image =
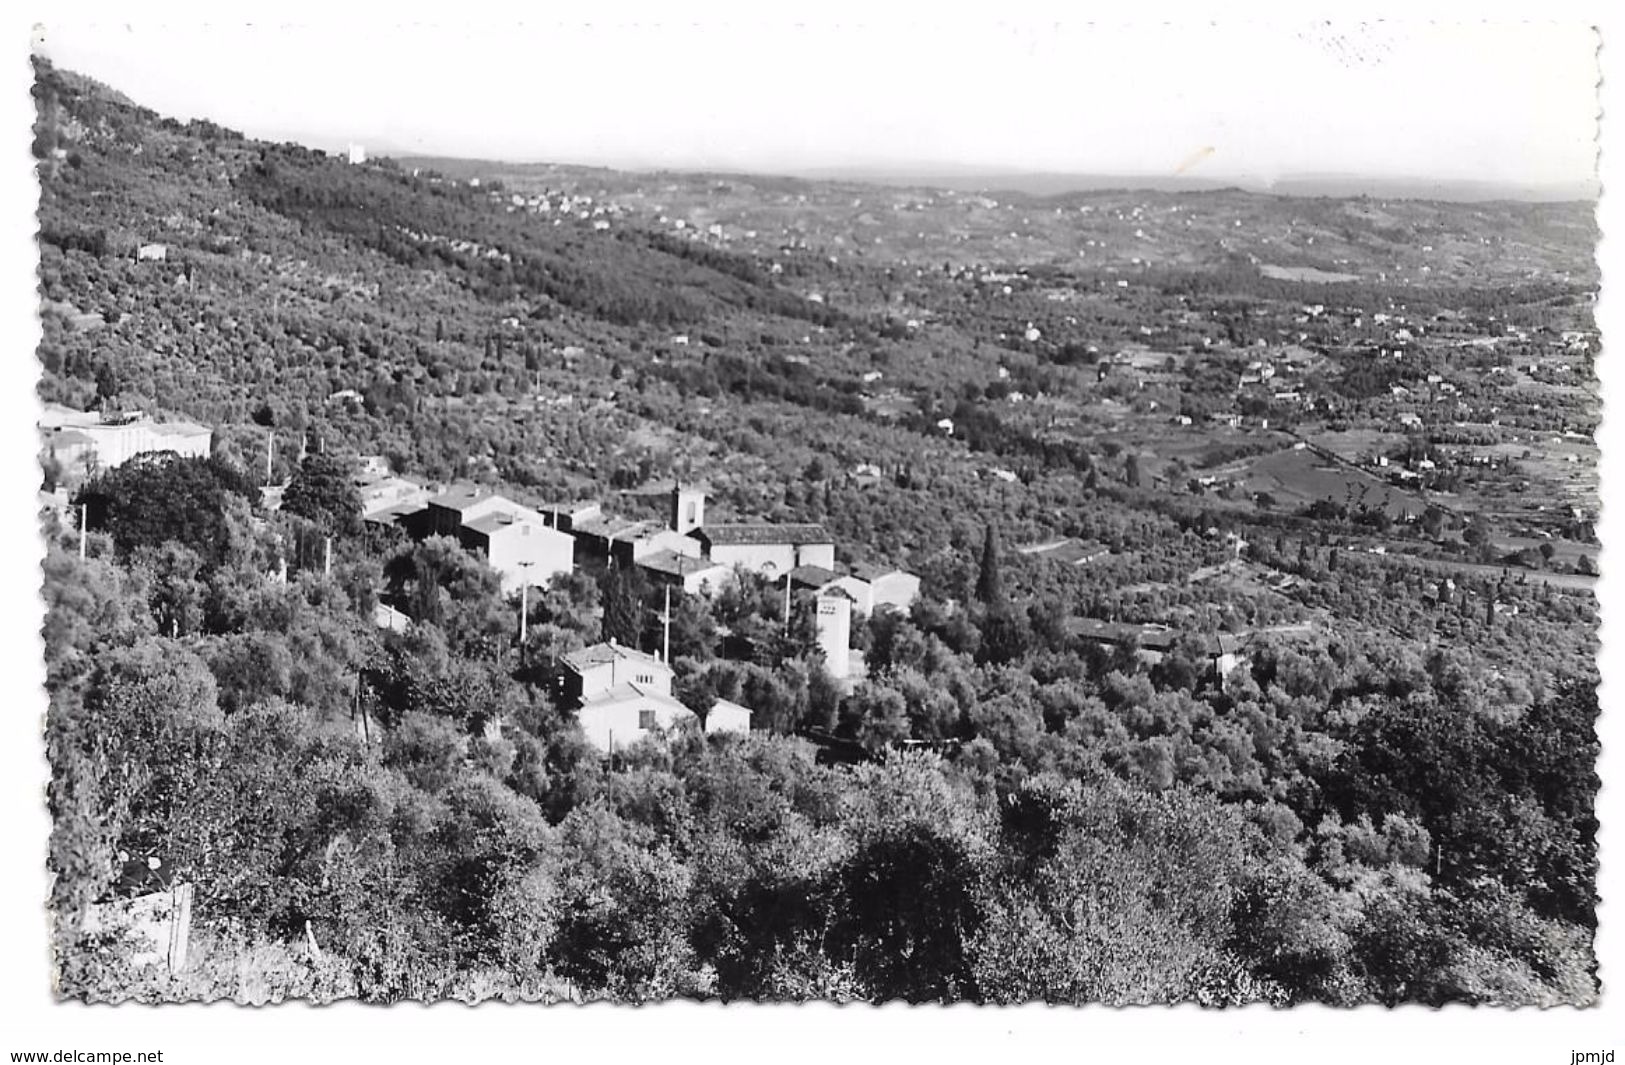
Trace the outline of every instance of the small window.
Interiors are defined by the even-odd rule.
[[[686,522],[691,524],[695,522],[697,514],[697,505],[692,501],[687,503]]]
[[[656,724],[655,710],[639,710],[639,728],[646,731],[655,728]]]

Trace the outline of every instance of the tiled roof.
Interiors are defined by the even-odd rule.
[[[683,555],[669,549],[654,552],[639,559],[636,565],[664,574],[677,577],[684,577],[694,573],[723,567],[719,563]]]
[[[621,541],[644,539],[666,529],[664,524],[651,520],[633,520],[609,516],[598,516],[575,522],[573,528],[574,533]]]
[[[400,519],[413,514],[419,513],[426,509],[427,504],[420,502],[414,502],[404,501],[370,511],[364,514],[363,520],[377,524],[397,524]]]
[[[604,642],[596,644],[566,655],[564,659],[567,665],[578,673],[591,668],[607,664],[620,659],[629,659],[659,666],[664,669],[668,667],[656,657],[626,646]]]
[[[871,583],[881,578],[894,575],[907,576],[911,575],[895,567],[873,565],[860,563],[850,567],[850,574],[859,580]]]
[[[813,565],[802,565],[791,570],[791,579],[795,583],[814,588],[822,588],[839,579],[840,575],[836,571]]]
[[[521,509],[515,510],[500,510],[485,514],[463,524],[465,529],[488,535],[503,528],[519,524],[523,524],[552,533],[556,532],[531,514]],[[563,533],[556,533],[560,536],[568,535]]]
[[[632,683],[625,683],[596,694],[582,702],[577,713],[634,700],[653,702],[687,713],[693,713],[685,705],[673,697],[643,685]]]
[[[729,524],[709,524],[695,531],[695,535],[715,545],[833,544],[833,539],[822,525],[811,524],[733,523]]]
[[[718,697],[709,709],[713,712],[719,709],[741,712],[748,716],[754,716],[754,711],[737,703]]]
[[[459,511],[479,500],[486,498],[494,494],[476,485],[456,485],[429,499],[430,504]]]

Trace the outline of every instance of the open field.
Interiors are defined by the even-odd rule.
[[[1380,507],[1397,521],[1407,515],[1420,516],[1428,505],[1418,496],[1394,487],[1351,467],[1335,463],[1306,447],[1290,448],[1253,459],[1247,463],[1244,484],[1248,492],[1272,494],[1281,506],[1297,508],[1321,500],[1349,507]]]

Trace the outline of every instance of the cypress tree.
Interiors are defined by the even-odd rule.
[[[999,567],[999,549],[996,528],[990,524],[986,529],[976,590],[976,599],[986,605],[994,605],[1003,601],[1002,581]]]

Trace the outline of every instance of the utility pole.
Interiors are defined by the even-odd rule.
[[[671,587],[668,583],[665,588],[665,608],[662,615],[663,629],[663,640],[662,661],[669,665],[670,634],[671,616]]]
[[[331,568],[332,554],[331,550],[332,544],[332,538],[330,535],[325,538],[324,547],[324,578],[330,576],[331,572]]]
[[[791,571],[787,570],[785,576],[784,626],[785,632],[788,633],[790,628],[791,606]]]
[[[81,505],[81,515],[79,545],[79,558],[82,562],[86,558],[88,520],[88,503]]]
[[[270,486],[272,482],[273,452],[274,450],[274,431],[268,433],[266,459],[266,469],[265,482],[266,486]]]
[[[528,634],[528,610],[529,568],[533,563],[529,561],[521,561],[520,565],[523,573],[519,634],[520,646],[519,650],[521,665],[524,665],[526,645]]]

